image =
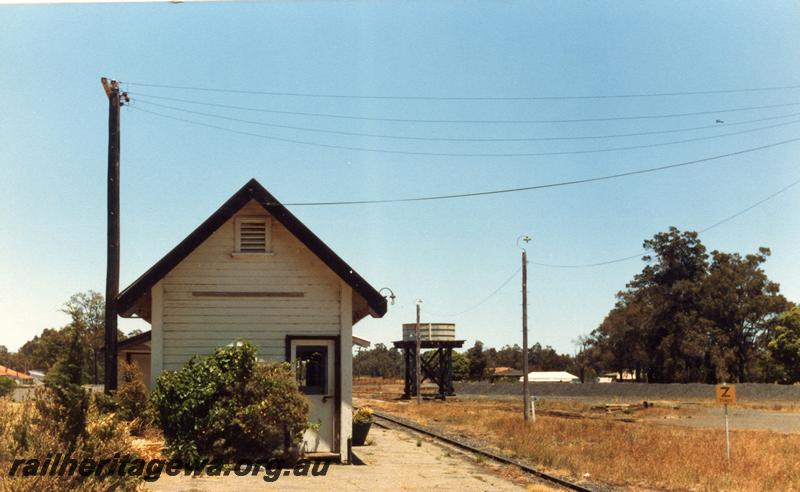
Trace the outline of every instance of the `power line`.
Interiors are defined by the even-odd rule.
[[[477,303],[473,305],[469,308],[456,313],[449,314],[433,313],[429,313],[435,316],[444,317],[457,317],[467,313],[476,309],[485,303],[493,297],[498,293],[510,282],[518,275],[522,268],[521,265],[498,287],[487,296]]]
[[[644,253],[639,253],[611,260],[593,263],[579,264],[553,264],[530,261],[531,264],[544,267],[555,268],[562,268],[566,269],[595,267],[628,261],[635,258],[641,258]]]
[[[701,233],[706,232],[740,216],[766,202],[787,191],[800,183],[800,178],[786,186],[751,205],[697,232]],[[642,258],[643,252],[632,255],[612,260],[594,263],[571,265],[558,265],[529,261],[530,264],[547,267],[558,268],[579,268],[594,267],[627,261],[636,258]],[[444,317],[457,317],[478,308],[489,300],[502,290],[520,271],[522,267],[518,267],[503,283],[480,301],[469,308],[453,314],[444,314],[434,313],[434,315]]]
[[[792,182],[788,185],[762,199],[746,208],[739,211],[705,228],[697,231],[701,233],[706,232],[734,219],[744,214],[766,202],[787,191],[800,183],[800,179],[799,179]]]
[[[445,152],[411,151],[320,143],[248,132],[202,122],[186,118],[182,118],[131,106],[134,109],[160,117],[195,125],[219,130],[231,133],[287,143],[332,149],[374,153],[436,157],[467,157],[471,158],[490,157],[500,158],[521,157],[537,157],[567,155],[575,155],[646,149],[714,139],[766,130],[800,123],[799,119],[752,129],[719,134],[665,142],[618,147],[581,150],[533,152],[491,153],[463,153]],[[219,117],[225,119],[232,119],[225,117]]]
[[[704,233],[732,220],[750,211],[768,201],[787,191],[800,183],[800,178],[784,187],[751,205],[739,211],[716,222],[709,226],[698,231],[700,233]],[[583,268],[600,266],[622,262],[637,258],[641,258],[643,253],[636,254],[611,260],[593,263],[567,265],[561,264],[552,264],[536,262],[529,263],[539,266],[554,268]]]
[[[327,134],[374,138],[419,141],[458,142],[518,142],[541,141],[561,141],[582,140],[616,138],[676,133],[733,126],[737,126],[760,122],[771,121],[792,117],[800,116],[800,112],[783,115],[754,119],[737,122],[726,122],[722,125],[718,123],[707,125],[683,128],[630,133],[586,136],[554,137],[489,138],[464,137],[460,138],[436,137],[425,137],[354,132],[287,125],[230,117],[218,114],[192,110],[158,103],[136,97],[135,102],[181,112],[219,119],[261,126]]]
[[[176,90],[271,96],[346,99],[387,100],[459,101],[530,101],[563,100],[610,99],[635,98],[669,97],[678,96],[707,95],[779,91],[800,89],[800,85],[791,85],[734,89],[721,89],[690,91],[657,92],[608,95],[575,95],[531,96],[450,96],[370,95],[276,91],[244,89],[232,89],[147,83],[133,82],[121,82],[130,86],[134,86]]]
[[[455,119],[430,119],[381,117],[312,112],[291,111],[279,110],[268,108],[257,108],[217,103],[134,92],[128,92],[134,96],[142,96],[157,99],[213,107],[253,112],[299,116],[340,119],[367,121],[376,121],[406,123],[477,124],[535,124],[578,123],[639,120],[648,119],[663,119],[737,112],[798,106],[800,102],[710,110],[680,113],[589,118],[558,119],[542,120],[516,119],[497,120]]]
[[[785,140],[732,152],[698,159],[644,169],[588,178],[521,187],[476,192],[441,195],[387,199],[310,202],[283,203],[287,206],[330,206],[397,203],[443,200],[503,194],[575,185],[608,180],[631,176],[651,173],[674,168],[689,166],[735,156],[746,154],[793,143],[800,141],[800,137]],[[126,106],[141,111],[147,111],[133,106]]]

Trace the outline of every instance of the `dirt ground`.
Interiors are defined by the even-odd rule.
[[[731,463],[725,460],[723,408],[707,401],[675,402],[666,401],[622,403],[580,398],[544,398],[537,401],[537,423],[529,428],[522,425],[521,403],[502,398],[470,398],[456,397],[444,402],[427,399],[421,407],[412,402],[393,399],[360,398],[359,402],[526,462],[543,471],[575,481],[585,479],[590,488],[614,490],[684,490],[723,491],[800,490],[799,454],[800,415],[796,405],[758,403],[760,408],[731,407],[730,411],[731,441]]]
[[[470,456],[434,443],[427,439],[402,431],[386,429],[373,425],[369,435],[371,445],[353,448],[359,463],[351,466],[332,464],[326,476],[309,477],[283,476],[272,483],[265,482],[262,476],[230,477],[210,477],[194,478],[181,476],[173,477],[163,476],[157,481],[146,485],[149,490],[157,492],[246,491],[261,491],[268,487],[276,487],[282,490],[307,490],[311,489],[344,490],[427,490],[514,491],[519,490],[540,491],[558,490],[524,476],[520,477],[513,471],[485,462],[480,462]]]
[[[773,411],[765,410],[729,407],[729,424],[731,430],[768,430],[785,433],[800,433],[800,413],[796,412]],[[724,411],[722,407],[703,406],[687,417],[668,418],[656,420],[660,423],[698,428],[724,429]]]
[[[746,403],[729,407],[729,424],[731,430],[767,430],[784,433],[800,433],[800,409],[797,402],[782,402],[771,404],[764,403],[763,408],[757,408],[762,405]],[[724,408],[709,400],[677,401],[660,400],[652,402],[656,407],[665,410],[657,418],[643,417],[643,420],[661,424],[712,429],[725,429]],[[561,402],[566,404],[601,405],[608,403],[620,403],[637,404],[643,401],[632,398],[609,401],[595,397],[543,397],[537,400],[543,404],[550,402]],[[501,396],[484,397],[482,396],[468,395],[458,397],[459,400],[503,401],[505,402],[519,400],[519,397]]]

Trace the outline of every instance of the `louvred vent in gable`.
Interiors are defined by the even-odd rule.
[[[267,234],[267,218],[244,218],[239,220],[239,252],[244,253],[263,253],[267,252],[268,241]]]

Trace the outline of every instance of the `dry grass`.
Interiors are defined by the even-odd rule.
[[[800,412],[800,403],[793,401],[778,401],[756,402],[741,401],[736,404],[737,406],[744,408],[756,410],[763,410],[777,412],[787,412],[796,413]]]
[[[404,384],[403,379],[387,379],[376,377],[356,377],[353,381],[353,394],[362,397],[387,398],[395,398],[401,396],[403,392]]]
[[[35,459],[42,460],[57,453],[67,452],[66,445],[58,441],[56,429],[60,422],[37,422],[36,418],[38,411],[32,403],[22,403],[14,402],[7,398],[0,398],[0,492],[37,491],[46,490],[52,492],[66,491],[95,492],[114,490],[143,490],[143,485],[135,478],[113,476],[99,480],[92,476],[84,479],[76,475],[70,477],[46,476],[24,477],[19,469],[14,477],[8,476],[12,462],[18,459]],[[112,416],[100,414],[91,408],[87,421],[87,435],[76,442],[71,456],[79,461],[87,457],[95,460],[112,459],[115,455],[119,456],[130,455],[135,450],[127,424],[115,421]],[[24,446],[19,437],[24,428],[27,436]],[[27,415],[30,423],[25,424]]]
[[[427,402],[419,408],[413,404],[394,402],[373,402],[374,406],[403,416],[449,433],[484,442],[509,455],[523,459],[538,467],[578,480],[588,473],[591,479],[611,485],[639,489],[723,491],[800,490],[800,435],[784,434],[765,431],[732,431],[732,467],[728,468],[724,453],[725,439],[723,431],[665,426],[642,422],[620,422],[615,415],[599,416],[583,403],[554,402],[542,405],[536,423],[525,427],[520,415],[519,405],[511,402],[470,401],[466,402]],[[566,418],[547,415],[548,410],[567,411],[584,414],[592,418]],[[649,417],[660,411],[682,411],[657,407],[640,412]]]

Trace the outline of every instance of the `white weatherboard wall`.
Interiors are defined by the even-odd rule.
[[[286,361],[286,335],[319,336],[340,336],[341,386],[340,452],[346,460],[346,443],[351,434],[352,324],[352,289],[336,274],[277,221],[269,220],[272,255],[234,256],[236,217],[252,217],[269,215],[262,207],[253,201],[225,223],[152,288],[152,380],[162,371],[179,369],[195,354],[211,354],[215,348],[227,345],[238,339],[251,341],[258,349],[259,359],[271,361]],[[304,297],[196,297],[194,292],[302,292]]]
[[[252,258],[233,257],[235,237],[235,216],[263,216],[267,213],[256,202],[252,202],[224,224],[162,279],[162,296],[163,370],[179,369],[194,354],[210,354],[216,348],[244,338],[259,347],[259,358],[276,361],[285,361],[285,338],[287,334],[302,335],[340,335],[340,278],[277,221],[271,220],[272,255],[256,255]],[[193,292],[302,292],[304,297],[194,297]]]

